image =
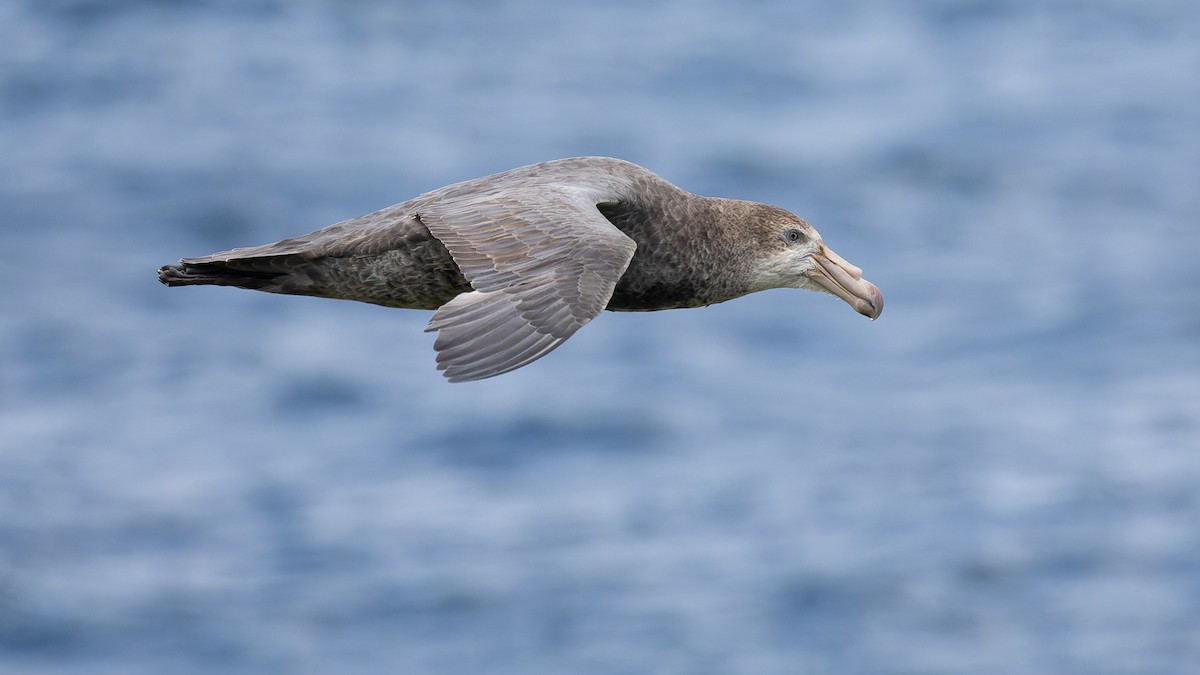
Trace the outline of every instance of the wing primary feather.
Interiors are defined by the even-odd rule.
[[[435,347],[438,351],[440,359],[451,361],[463,361],[479,359],[487,355],[514,348],[523,340],[531,336],[536,336],[540,334],[533,327],[522,322],[517,327],[504,326],[505,330],[496,335],[485,334],[469,340],[460,341],[456,334],[448,333],[446,341],[439,346],[435,341]]]
[[[565,340],[546,335],[534,334],[540,339],[532,341],[529,345],[522,343],[522,349],[514,353],[506,354],[507,358],[501,361],[495,362],[490,361],[477,364],[469,364],[451,371],[448,367],[445,373],[455,381],[459,381],[483,379],[511,371],[541,357],[561,344]]]
[[[519,368],[543,356],[558,347],[564,342],[566,338],[554,338],[550,336],[545,336],[546,338],[528,346],[520,352],[512,354],[508,359],[493,366],[485,377],[496,375]]]
[[[502,365],[510,362],[520,355],[544,342],[556,338],[534,333],[528,333],[522,335],[502,350],[491,350],[486,353],[473,352],[460,356],[439,361],[439,368],[442,363],[446,363],[446,369],[454,374],[493,372],[497,372]]]

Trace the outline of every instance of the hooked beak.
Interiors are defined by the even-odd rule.
[[[862,270],[846,261],[822,244],[820,251],[812,256],[817,265],[806,274],[809,278],[828,292],[840,298],[852,306],[856,311],[873,320],[881,314],[883,307],[883,298],[879,288],[862,278]]]

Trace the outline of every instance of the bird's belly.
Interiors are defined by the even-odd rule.
[[[697,287],[693,284],[666,281],[630,282],[623,278],[617,285],[606,309],[610,311],[653,311],[704,306],[720,300],[707,299],[707,294],[698,292]]]
[[[321,261],[319,273],[313,275],[317,278],[315,295],[353,300],[391,307],[417,309],[435,309],[461,293],[470,291],[471,287],[449,256],[415,247],[411,249],[387,251],[377,255],[355,256]]]

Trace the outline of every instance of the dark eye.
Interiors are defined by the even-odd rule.
[[[786,240],[790,243],[794,243],[799,241],[802,239],[803,235],[800,230],[793,228],[794,229],[789,229],[785,232],[785,236]]]

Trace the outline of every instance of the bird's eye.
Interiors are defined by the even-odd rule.
[[[789,229],[785,232],[785,236],[786,240],[790,243],[794,243],[800,241],[803,235],[798,229],[792,228],[794,229]]]

